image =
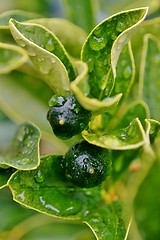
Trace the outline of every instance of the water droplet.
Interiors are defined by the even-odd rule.
[[[111,35],[111,39],[114,40],[117,38],[117,34],[116,33],[112,33]]]
[[[155,64],[159,64],[160,62],[160,54],[155,54],[153,58],[153,61]]]
[[[88,64],[89,72],[92,72],[94,68],[94,63],[92,59],[93,58],[89,58],[87,62]]]
[[[51,210],[58,214],[60,213],[60,210],[56,208],[52,205],[50,204],[46,204],[45,207],[50,210]]]
[[[25,47],[25,42],[22,40],[20,40],[18,41],[21,47]]]
[[[28,48],[27,50],[29,55],[32,56],[36,56],[35,50],[31,48]]]
[[[128,62],[124,59],[120,62],[121,64],[121,66],[125,66],[127,63]]]
[[[28,139],[27,142],[27,146],[28,148],[32,146],[33,142],[31,139]],[[32,150],[32,149],[31,148],[31,150]]]
[[[51,58],[51,62],[54,63],[56,62],[56,59],[55,58]]]
[[[23,192],[16,196],[16,199],[17,197],[19,201],[20,200],[22,202],[24,202],[25,198],[24,192],[25,194],[24,190]]]
[[[52,52],[55,48],[53,41],[53,39],[51,38],[46,42],[45,46],[46,50],[49,50],[47,51]]]
[[[36,173],[34,178],[37,183],[42,183],[43,182],[45,178],[44,179],[44,175],[41,170],[38,170],[37,173]]]
[[[45,205],[45,201],[44,201],[42,196],[40,196],[39,199],[43,206]]]
[[[126,28],[125,24],[124,23],[124,22],[119,21],[117,24],[116,30],[119,32],[123,32]]]
[[[38,56],[37,59],[40,63],[41,62],[45,60],[44,59],[42,56]]]
[[[50,72],[51,68],[51,66],[45,63],[46,64],[41,64],[40,67],[40,72],[44,74],[48,74]]]
[[[25,134],[25,127],[21,127],[23,128],[19,129],[19,131],[17,135],[17,139],[21,142],[23,141]]]
[[[124,78],[129,79],[127,78],[131,77],[132,71],[131,66],[128,65],[128,67],[127,65],[123,72],[123,74]]]
[[[28,158],[25,158],[21,159],[17,161],[18,165],[28,165],[32,163],[32,160]]]
[[[93,50],[98,51],[102,49],[106,46],[107,42],[107,41],[108,40],[103,37],[98,37],[94,36],[90,38],[89,42],[90,46]]]
[[[34,29],[33,26],[28,26],[30,25],[26,26],[25,25],[25,29],[27,32],[34,33]]]
[[[94,35],[97,37],[101,37],[102,33],[102,28],[101,27],[97,27],[94,31]]]

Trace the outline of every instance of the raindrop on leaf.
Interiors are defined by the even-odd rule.
[[[36,173],[34,178],[37,183],[41,183],[44,182],[44,178],[45,180],[44,175],[41,170],[38,170],[37,173]]]

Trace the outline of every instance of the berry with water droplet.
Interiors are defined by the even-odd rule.
[[[82,142],[77,144],[70,149],[66,154],[62,162],[62,166],[64,170],[66,177],[73,183],[78,186],[86,188],[95,187],[100,185],[110,173],[111,167],[111,150],[105,149],[88,143],[88,142],[84,141]]]
[[[59,96],[55,95],[57,96],[52,97],[50,101],[50,108],[47,114],[47,119],[50,123],[53,131],[57,137],[64,138],[70,138],[75,135],[78,134],[87,128],[91,116],[91,112],[83,108],[76,99],[73,95],[63,96]]]

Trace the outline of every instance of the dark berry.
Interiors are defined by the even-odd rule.
[[[91,116],[91,112],[83,108],[72,94],[67,96],[54,96],[51,100],[51,106],[47,114],[47,119],[50,123],[53,131],[57,137],[64,138],[70,138],[75,135],[81,133],[83,130],[87,128]]]
[[[99,185],[105,180],[106,176],[110,174],[111,168],[111,151],[107,149],[104,149],[88,143],[88,142],[84,141],[80,143],[79,143],[74,146],[67,152],[63,161],[63,167],[65,171],[66,177],[73,183],[78,186],[86,188],[94,187]]]

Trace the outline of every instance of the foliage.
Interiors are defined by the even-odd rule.
[[[21,208],[17,203],[25,207],[24,215],[15,217],[15,222],[26,222],[30,219],[36,219],[35,228],[45,224],[61,223],[65,225],[65,221],[71,221],[78,233],[73,239],[94,239],[101,240],[152,239],[159,240],[159,210],[160,205],[158,196],[160,148],[160,124],[159,103],[160,49],[159,35],[160,18],[145,20],[149,8],[143,7],[121,11],[108,17],[95,26],[93,7],[90,1],[83,1],[81,6],[83,13],[81,17],[76,1],[69,0],[64,2],[69,20],[60,18],[44,18],[36,14],[20,11],[9,11],[0,15],[0,102],[1,109],[0,124],[0,197],[3,192],[9,197],[11,192],[14,202],[13,214]],[[63,175],[60,163],[69,149],[84,140],[95,149],[99,148],[112,151],[112,172],[103,183],[95,187],[87,188],[76,186]],[[90,112],[91,117],[87,127],[79,134],[67,140],[63,140],[54,135],[46,117],[53,96],[66,96],[73,94],[85,112]],[[17,230],[8,232],[2,225],[0,238],[12,239]],[[61,238],[71,239],[73,232],[66,222],[68,229]],[[74,222],[87,225],[91,229],[91,233],[84,227],[82,232],[81,225],[74,225]],[[17,239],[19,239],[33,228],[29,225],[29,230],[24,231]],[[92,14],[86,13],[83,9],[88,9]],[[0,204],[5,207],[2,197]]]

